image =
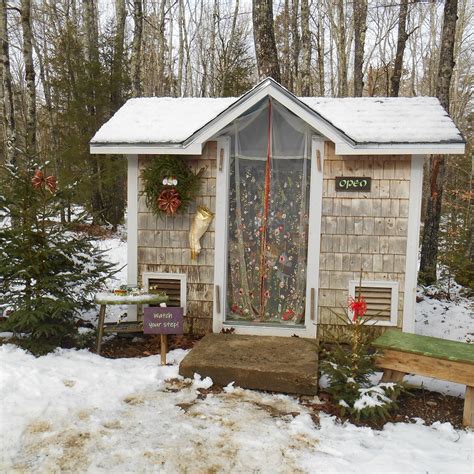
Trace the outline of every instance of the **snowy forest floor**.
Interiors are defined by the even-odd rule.
[[[338,421],[336,417],[317,410],[320,400],[257,392],[230,386],[222,390],[214,389],[211,379],[184,380],[178,376],[178,365],[187,350],[175,349],[169,355],[169,366],[162,367],[158,356],[112,359],[98,356],[86,350],[58,350],[53,354],[36,358],[11,344],[4,344],[0,349],[0,472],[203,472],[292,472],[472,472],[474,460],[474,432],[457,429],[450,423],[434,420],[422,412],[405,422],[386,423],[381,431]],[[419,290],[416,314],[417,333],[470,342],[474,341],[474,317],[468,300],[461,296],[461,288],[454,287],[450,301],[445,298],[446,287]],[[461,396],[465,387],[456,384],[409,376],[408,382],[446,395]],[[112,260],[121,263],[126,255],[125,244],[118,237],[100,242]],[[124,280],[125,273],[123,269],[117,277]]]

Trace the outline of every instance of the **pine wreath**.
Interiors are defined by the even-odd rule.
[[[197,173],[193,172],[182,157],[171,155],[162,155],[153,160],[152,164],[142,172],[142,176],[147,206],[152,210],[155,215],[160,216],[166,215],[171,216],[177,213],[185,211],[189,205],[195,198],[199,190],[201,177],[204,171],[204,167]]]

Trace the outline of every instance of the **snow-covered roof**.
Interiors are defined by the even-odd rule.
[[[441,105],[438,99],[433,97],[391,98],[374,97],[352,98],[327,98],[309,97],[299,99],[302,101],[358,143],[428,143],[451,142],[463,142],[463,138],[452,120]]]
[[[384,148],[386,153],[398,146],[396,153],[402,153],[404,149],[416,153],[415,144],[419,153],[434,153],[438,151],[448,153],[462,153],[464,149],[464,139],[452,120],[436,98],[426,97],[402,98],[324,98],[312,97],[298,98],[271,79],[267,79],[239,98],[141,98],[131,99],[106,123],[100,128],[91,141],[91,151],[96,152],[111,152],[116,147],[126,147],[128,154],[135,144],[149,150],[151,145],[168,150],[183,150],[198,142],[200,146],[265,95],[270,95],[305,120],[319,132],[336,143],[336,153],[339,145],[341,152],[357,154],[368,147]]]
[[[128,100],[115,114],[112,118],[101,127],[92,139],[91,143],[181,143],[237,100],[236,98],[188,98],[152,97],[148,98],[136,98]]]

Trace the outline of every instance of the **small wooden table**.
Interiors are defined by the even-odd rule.
[[[417,335],[388,329],[384,334],[375,340],[372,345],[381,352],[376,361],[377,366],[384,369],[382,382],[400,382],[406,374],[414,374],[441,379],[466,385],[463,418],[463,426],[474,427],[474,345],[466,343],[425,336]]]
[[[167,295],[163,294],[152,294],[126,295],[122,296],[111,293],[98,293],[95,297],[95,302],[100,305],[98,327],[96,353],[100,354],[104,328],[106,309],[106,305],[135,305],[139,306],[145,304],[157,304],[166,303],[169,299]],[[143,323],[134,323],[135,330],[143,331]],[[118,323],[117,327],[121,325]]]

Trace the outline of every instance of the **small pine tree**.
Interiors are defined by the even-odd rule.
[[[60,208],[70,190],[57,191],[55,177],[45,177],[35,164],[30,162],[28,166],[18,168],[8,165],[1,165],[0,171],[0,307],[9,307],[9,317],[2,325],[2,330],[12,331],[24,347],[36,354],[42,354],[69,342],[77,333],[75,321],[80,312],[93,306],[93,294],[113,273],[113,265],[104,259],[102,253],[93,246],[92,238],[87,235],[73,232],[70,226],[59,223]]]
[[[376,353],[371,350],[370,341],[364,333],[363,328],[371,319],[365,316],[368,307],[363,297],[360,293],[356,299],[349,298],[349,309],[353,314],[353,318],[349,319],[347,315],[343,317],[338,314],[335,315],[344,322],[350,332],[350,341],[348,349],[338,344],[330,351],[326,351],[324,360],[321,367],[323,372],[327,375],[329,382],[328,391],[341,408],[342,414],[348,413],[357,420],[362,418],[385,419],[388,415],[390,410],[396,407],[395,400],[403,389],[402,385],[391,383],[381,383],[374,385],[370,379],[376,370],[375,361]]]

